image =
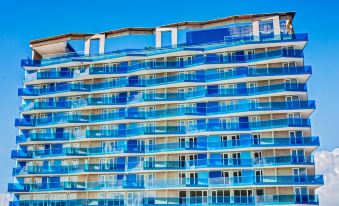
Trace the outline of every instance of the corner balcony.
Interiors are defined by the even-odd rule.
[[[166,170],[181,171],[194,171],[198,169],[207,171],[214,170],[238,168],[239,169],[256,167],[257,168],[271,167],[288,166],[290,167],[295,166],[314,166],[314,161],[311,155],[300,156],[294,155],[292,156],[279,156],[255,158],[207,158],[203,159],[180,161],[182,160],[172,161],[142,161],[138,162],[132,161],[125,162],[125,159],[121,163],[93,164],[82,164],[58,166],[53,165],[39,166],[19,166],[13,169],[13,176],[22,175],[42,174],[46,175],[53,174],[73,174],[86,172],[87,173],[93,173],[116,172],[121,173],[141,171],[162,171]]]
[[[152,104],[171,102],[177,102],[202,99],[205,101],[225,100],[225,98],[230,98],[239,97],[244,98],[248,96],[256,96],[285,92],[306,92],[307,88],[306,84],[298,83],[282,83],[280,84],[275,84],[250,88],[225,88],[209,87],[206,89],[199,89],[191,92],[163,93],[137,93],[139,94],[125,97],[94,98],[90,97],[78,100],[43,102],[33,102],[22,105],[21,110],[23,112],[28,112],[36,110],[46,110],[46,112],[53,110],[79,109],[89,107],[116,106],[137,106],[145,102]]]
[[[264,121],[233,123],[213,123],[209,122],[183,126],[178,125],[174,126],[148,126],[128,128],[124,129],[106,130],[87,130],[76,133],[59,132],[39,133],[33,133],[17,136],[17,142],[36,141],[66,141],[75,139],[90,138],[121,138],[141,136],[166,135],[179,135],[192,134],[196,135],[213,134],[223,134],[229,132],[234,132],[236,131],[241,132],[261,130],[271,130],[288,127],[297,128],[310,128],[310,119],[296,118],[285,118],[287,119],[263,120]]]
[[[275,138],[266,138],[254,139],[250,138],[234,140],[220,141],[206,141],[182,142],[172,142],[159,144],[145,145],[141,145],[127,141],[118,146],[108,147],[95,147],[77,148],[73,147],[38,150],[12,150],[11,158],[16,159],[22,158],[26,159],[31,158],[40,158],[62,156],[89,156],[102,155],[126,153],[135,154],[145,154],[178,152],[183,151],[209,151],[224,150],[229,151],[241,148],[246,148],[251,150],[254,148],[261,148],[294,147],[313,147],[315,148],[319,146],[319,137],[277,137]]]
[[[164,109],[149,111],[139,111],[131,109],[125,109],[121,108],[116,112],[104,114],[89,114],[91,115],[71,114],[57,113],[50,117],[30,119],[16,119],[15,126],[19,127],[24,126],[32,126],[30,127],[70,123],[86,123],[90,124],[94,123],[119,120],[138,120],[163,119],[161,120],[183,117],[192,118],[224,116],[229,114],[257,112],[256,113],[264,112],[287,111],[294,110],[298,110],[306,112],[315,110],[315,101],[284,101],[282,102],[260,102],[254,103],[248,102],[232,105],[210,106],[180,107],[168,109]]]
[[[189,46],[185,45],[177,45],[176,47],[168,48],[147,49],[143,50],[140,49],[115,51],[97,55],[85,55],[81,53],[69,53],[62,56],[57,57],[53,58],[46,58],[39,60],[25,59],[21,60],[21,66],[29,70],[33,70],[38,69],[41,67],[51,67],[55,66],[62,67],[72,66],[81,62],[99,62],[105,60],[123,57],[135,58],[136,59],[142,57],[148,57],[163,54],[172,53],[175,57],[175,52],[184,51],[191,51],[196,54],[196,50],[202,52],[215,49],[224,48],[249,44],[275,43],[284,42],[290,42],[301,41],[306,42],[308,38],[307,34],[290,34],[286,35],[281,35],[266,39],[267,38],[263,38],[251,36],[246,36],[237,38],[225,39],[224,41],[206,44]]]
[[[255,196],[251,195],[247,196],[218,196],[214,195],[209,196],[185,197],[170,197],[166,198],[158,197],[147,197],[135,199],[132,200],[127,198],[125,199],[107,199],[87,199],[65,200],[17,200],[10,202],[10,206],[19,206],[26,205],[24,206],[47,205],[55,205],[62,204],[60,205],[85,206],[101,206],[105,205],[116,206],[128,205],[141,206],[159,206],[163,205],[178,206],[200,206],[213,205],[217,206],[224,205],[289,205],[319,205],[318,196],[314,195],[276,194],[278,195],[269,195]]]
[[[84,182],[53,182],[25,184],[15,183],[10,183],[8,186],[8,192],[29,192],[46,191],[69,190],[99,190],[108,189],[112,190],[131,189],[160,189],[183,188],[183,187],[190,188],[213,188],[226,187],[249,186],[257,185],[260,186],[269,186],[276,185],[283,186],[321,185],[324,183],[322,175],[317,176],[307,175],[298,176],[294,175],[295,176],[246,176],[223,178],[192,178],[147,180],[139,181],[128,180],[106,181]]]

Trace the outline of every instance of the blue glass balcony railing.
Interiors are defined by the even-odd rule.
[[[13,169],[13,176],[31,174],[70,174],[84,172],[95,172],[99,173],[104,172],[120,172],[122,173],[134,171],[149,170],[187,170],[204,169],[208,170],[211,168],[244,168],[272,166],[297,165],[314,165],[314,161],[312,155],[307,155],[303,156],[276,156],[272,157],[250,158],[215,158],[191,160],[182,161],[178,160],[168,161],[146,161],[122,163],[82,164],[58,166],[51,165],[39,166],[20,166]]]
[[[8,189],[9,192],[25,192],[67,190],[90,190],[113,189],[157,189],[168,188],[189,187],[193,187],[197,188],[202,187],[214,188],[215,187],[257,185],[263,186],[268,185],[320,185],[324,183],[321,175],[317,176],[309,175],[293,176],[245,176],[222,178],[191,178],[169,179],[142,180],[138,181],[127,180],[105,181],[83,182],[53,182],[25,184],[15,183],[10,183]]]
[[[237,70],[230,72],[219,73],[205,74],[178,74],[170,76],[158,77],[150,79],[135,79],[124,77],[122,77],[116,80],[105,81],[97,83],[90,84],[80,83],[68,83],[58,84],[54,86],[49,86],[42,88],[35,88],[30,86],[26,88],[18,88],[18,96],[33,96],[46,95],[55,93],[70,92],[91,92],[99,90],[103,90],[119,88],[126,87],[149,87],[162,85],[175,83],[190,82],[194,82],[201,83],[215,81],[227,80],[236,78],[249,77],[254,77],[274,75],[288,75],[311,74],[311,67],[294,67],[292,68],[272,68],[273,72],[268,69],[261,71],[252,70],[247,68],[243,70]]]
[[[186,197],[173,197],[163,198],[157,197],[132,198],[99,199],[93,199],[59,200],[17,200],[10,202],[10,206],[25,206],[48,205],[78,206],[121,206],[125,205],[142,206],[158,206],[162,205],[181,206],[192,206],[221,205],[291,205],[319,205],[318,196],[314,195],[307,195],[281,194],[279,195],[268,195],[254,196],[250,195],[242,196],[222,196],[212,195],[208,196]]]
[[[228,114],[240,112],[259,111],[282,110],[292,110],[311,109],[315,109],[315,101],[286,101],[282,102],[261,102],[253,103],[249,102],[245,103],[240,103],[233,105],[208,106],[200,107],[197,106],[193,107],[181,107],[176,108],[147,111],[122,110],[121,107],[118,112],[101,114],[90,114],[88,115],[76,114],[54,113],[52,117],[37,118],[31,119],[16,119],[15,126],[39,126],[56,124],[67,123],[91,123],[107,121],[111,121],[125,119],[150,119],[165,118],[179,116],[200,116],[202,117],[207,116]]]
[[[17,136],[17,142],[34,141],[62,141],[75,139],[88,138],[113,138],[130,137],[144,135],[148,135],[189,134],[193,133],[195,134],[207,132],[215,132],[238,131],[245,131],[258,130],[271,129],[285,127],[310,127],[310,120],[301,118],[288,118],[284,119],[280,119],[259,121],[254,122],[232,123],[201,123],[192,125],[182,126],[153,126],[135,127],[123,129],[105,130],[86,130],[74,133],[62,132],[33,133],[22,135]]]
[[[52,58],[45,58],[40,60],[24,59],[21,62],[21,66],[39,67],[43,66],[47,66],[75,61],[81,61],[92,62],[125,56],[149,56],[179,51],[184,50],[199,50],[201,51],[213,49],[233,46],[247,44],[265,43],[278,42],[303,41],[307,41],[308,37],[307,34],[288,34],[284,35],[279,35],[272,38],[263,38],[251,36],[247,36],[244,38],[230,38],[220,42],[215,42],[207,44],[197,45],[192,45],[188,46],[183,44],[184,45],[177,45],[171,48],[163,48],[139,50],[128,50],[108,52],[104,54],[94,55],[85,55],[79,52],[77,53],[67,53],[61,56]]]
[[[157,144],[147,145],[132,144],[126,141],[122,144],[109,147],[92,147],[78,148],[72,147],[41,150],[31,150],[27,151],[21,150],[13,150],[11,154],[11,158],[31,158],[63,156],[88,156],[126,153],[141,154],[148,154],[161,152],[182,151],[188,150],[195,151],[205,151],[228,150],[240,148],[263,147],[275,147],[298,146],[319,146],[319,137],[296,137],[292,138],[280,137],[278,138],[266,138],[254,139],[250,138],[224,141],[209,141],[201,142],[197,141],[187,142],[174,142]]]
[[[48,86],[44,88],[19,88],[18,91],[18,95],[21,96],[34,96],[51,94],[55,93],[68,92],[87,92],[101,90],[109,89],[120,88],[128,86],[128,81],[126,78],[122,78],[118,80],[106,81],[92,84],[74,83],[70,83],[60,84],[56,86]]]
[[[306,92],[307,90],[306,84],[296,83],[283,83],[279,84],[275,84],[250,88],[246,88],[236,89],[238,88],[230,89],[217,88],[215,89],[201,89],[190,92],[180,93],[154,93],[150,94],[146,93],[139,93],[135,95],[124,97],[96,98],[85,98],[78,100],[61,101],[43,102],[33,102],[26,104],[22,105],[21,111],[26,111],[44,109],[69,109],[90,106],[118,105],[123,105],[134,104],[139,102],[154,101],[182,101],[199,98],[220,97],[247,96],[259,95],[264,94],[289,91],[294,92]]]
[[[107,67],[91,67],[82,72],[74,71],[54,71],[56,70],[40,71],[30,74],[26,74],[24,82],[27,82],[35,80],[60,79],[64,79],[75,78],[87,75],[104,74],[124,74],[131,73],[135,71],[146,69],[160,69],[187,68],[197,66],[202,64],[206,64],[206,57],[196,57],[191,60],[170,62],[169,61],[163,62],[145,62],[135,63],[134,65],[121,67],[105,66]],[[312,74],[311,66],[298,66],[294,67],[286,67],[264,68],[259,68],[239,67],[234,70],[230,71],[226,71],[222,73],[218,73],[218,69],[211,69],[204,72],[204,74],[194,75],[188,76],[187,81],[191,79],[198,81],[205,81],[205,82],[222,80],[234,78],[247,77],[264,76],[283,75]],[[209,59],[213,59],[210,56]],[[208,62],[211,64],[211,61]]]

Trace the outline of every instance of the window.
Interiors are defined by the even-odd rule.
[[[230,194],[230,190],[212,190],[211,195],[212,193],[212,203],[216,203],[220,204],[225,203],[230,203],[231,201]]]
[[[263,171],[261,170],[255,170],[255,181],[258,183],[263,182]]]
[[[221,147],[228,147],[228,136],[221,136]]]
[[[228,62],[231,63],[236,61],[236,56],[235,52],[228,52],[224,54],[224,62]]]
[[[297,163],[304,162],[305,160],[305,154],[304,150],[300,149],[296,150],[292,150],[292,161],[293,163]]]
[[[247,84],[248,90],[248,92],[252,94],[256,93],[258,89],[257,84],[256,82],[252,82]]]
[[[303,137],[302,131],[290,131],[289,133],[290,139],[290,143],[293,144],[301,144],[303,143],[303,139],[302,135]]]
[[[148,169],[149,168],[154,168],[155,166],[155,156],[148,156],[147,158],[146,156],[147,162]]]
[[[229,171],[222,171],[221,175],[222,174],[223,183],[226,185],[230,184],[230,175]]]
[[[231,135],[232,142],[232,146],[235,147],[240,146],[240,135]]]
[[[304,168],[293,168],[292,171],[294,177],[294,181],[295,183],[299,183],[307,181],[307,170]]]
[[[237,153],[232,153],[233,166],[234,165],[241,165],[241,153],[239,152],[235,152]]]
[[[106,182],[105,177],[104,175],[100,175],[99,178],[99,187],[103,188],[106,187],[106,183],[105,185]]]
[[[232,172],[233,176],[233,183],[238,184],[242,182],[242,171],[234,171]]]
[[[223,161],[223,165],[226,165],[224,166],[229,165],[232,163],[230,163],[229,154],[227,153],[223,153],[225,154],[222,154]]]
[[[252,136],[253,140],[253,144],[255,145],[259,145],[261,142],[261,135],[259,134],[253,134]]]
[[[235,203],[252,203],[253,201],[253,191],[251,190],[234,190],[234,197],[235,195],[234,199]]]
[[[194,204],[207,204],[208,200],[208,194],[207,196],[208,192],[206,191],[189,191],[190,195],[190,200],[191,202],[189,203]]]
[[[151,139],[147,140],[147,147],[148,151],[152,151],[156,150],[156,140],[154,139]]]
[[[147,180],[148,186],[153,187],[151,186],[155,186],[156,176],[156,174],[154,173],[148,173],[147,178],[148,176],[148,182]]]
[[[226,69],[218,69],[217,72],[218,78],[223,78],[227,77],[227,73]]]
[[[189,176],[189,184],[192,185],[197,185],[198,183],[198,173],[190,173]]]
[[[254,60],[255,56],[255,50],[247,50],[249,51],[245,51],[247,61],[249,61]]]
[[[181,185],[186,185],[186,173],[179,173],[180,186]]]
[[[285,56],[292,57],[295,55],[295,51],[293,46],[289,46],[285,47],[282,47],[282,52],[284,53],[281,53]]]

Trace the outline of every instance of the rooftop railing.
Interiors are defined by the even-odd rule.
[[[90,62],[113,58],[121,57],[126,56],[149,56],[184,50],[190,50],[194,51],[199,50],[201,51],[214,49],[218,48],[234,46],[246,44],[266,43],[277,42],[306,41],[308,40],[307,34],[289,34],[285,35],[281,35],[275,36],[271,38],[263,38],[251,36],[246,36],[242,38],[227,38],[223,41],[204,44],[198,45],[176,45],[170,48],[141,49],[130,49],[108,52],[103,54],[93,55],[85,55],[81,52],[69,53],[64,54],[58,57],[41,59],[42,60],[23,59],[20,64],[25,67],[26,66],[35,67],[48,66],[56,64],[65,63],[75,61],[86,61]]]

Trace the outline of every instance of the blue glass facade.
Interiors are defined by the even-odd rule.
[[[49,57],[41,47],[32,43],[35,58],[22,60],[22,66],[25,70],[24,86],[18,90],[18,94],[23,100],[20,110],[21,116],[15,120],[15,126],[20,130],[15,140],[18,146],[10,155],[17,162],[13,170],[14,182],[8,185],[8,190],[15,194],[11,206],[126,205],[150,206],[165,205],[319,205],[318,198],[314,190],[323,184],[323,176],[315,174],[312,152],[319,146],[319,138],[312,135],[310,117],[317,105],[307,97],[307,81],[313,72],[311,66],[305,65],[303,51],[308,39],[307,34],[296,34],[291,29],[291,14],[277,14],[270,16],[243,16],[238,23],[231,23],[226,19],[215,20],[219,24],[198,28],[194,23],[186,33],[186,44],[176,44],[173,35],[181,28],[173,26],[163,27],[172,32],[172,46],[143,49],[130,49],[92,54],[74,51]],[[154,28],[156,41],[161,41],[161,32],[161,28]],[[106,38],[113,33],[97,34]],[[56,45],[49,42],[51,48]]]

